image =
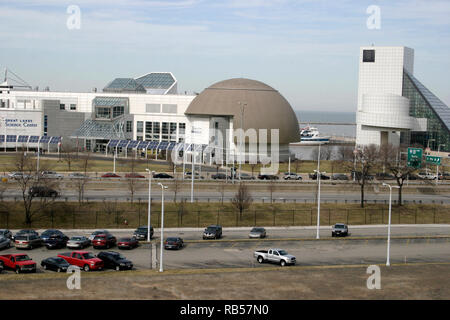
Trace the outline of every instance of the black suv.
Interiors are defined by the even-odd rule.
[[[315,172],[313,173],[309,173],[309,178],[312,180],[317,180],[317,173]],[[321,172],[320,179],[323,180],[330,180],[330,177],[322,173]]]
[[[263,180],[279,180],[279,177],[275,175],[265,174],[259,174],[258,177],[258,179]]]
[[[158,179],[173,179],[174,177],[166,173],[158,173],[153,175],[153,178]]]
[[[68,237],[60,234],[54,234],[50,236],[49,236],[44,242],[47,249],[54,249],[61,248],[65,248],[68,240],[69,240]]]
[[[34,186],[36,187],[31,187],[29,190],[29,195],[35,197],[58,197],[58,195],[59,195],[57,191],[48,187],[42,186]]]
[[[116,270],[117,271],[126,269],[131,270],[133,267],[133,263],[129,260],[127,260],[124,256],[117,252],[111,251],[107,251],[105,252],[101,252],[96,256],[104,262],[104,266],[106,270],[106,268],[111,268]]]
[[[135,230],[133,235],[135,236],[137,240],[147,240],[148,232],[148,226],[140,226]],[[152,239],[153,238],[154,230],[152,226],[150,228],[150,239]]]
[[[222,237],[222,226],[218,225],[210,225],[204,230],[203,235],[203,239],[217,239]]]

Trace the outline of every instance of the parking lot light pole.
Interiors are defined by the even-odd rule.
[[[192,160],[191,179],[191,203],[195,202],[194,201],[193,199],[194,193],[194,180],[195,162],[195,144],[192,148]]]
[[[319,143],[318,154],[318,163],[317,170],[314,170],[314,172],[316,172],[318,183],[318,197],[317,216],[317,226],[316,239],[319,239],[320,235],[319,236],[320,230],[320,180],[321,176],[320,169],[320,147],[321,145]]]
[[[152,174],[156,173],[154,172],[156,171],[150,171],[148,168],[144,169],[148,172],[149,176],[148,195],[148,224],[147,229],[148,227],[147,241],[150,242],[151,240],[151,188]]]
[[[392,188],[399,188],[399,186],[392,186],[388,184],[384,183],[381,185],[389,187],[390,191],[389,200],[389,209],[388,226],[388,230],[387,249],[387,255],[386,266],[390,266],[390,243],[391,225],[391,212],[392,194]]]
[[[161,183],[159,183],[157,184],[161,186],[162,192],[161,212],[161,236],[160,255],[160,267],[159,272],[163,272],[163,255],[164,245],[163,247],[164,239],[164,215],[164,189],[167,189],[167,186],[165,186]]]

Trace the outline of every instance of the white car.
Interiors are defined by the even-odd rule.
[[[53,171],[42,171],[41,174],[42,177],[45,178],[52,178],[61,179],[65,177],[61,174],[57,173]]]
[[[420,179],[429,180],[434,180],[436,179],[436,175],[428,172],[420,172],[419,174],[418,172],[418,177],[422,178]]]
[[[15,179],[29,178],[30,176],[21,172],[10,172],[12,173],[8,174],[9,177]]]

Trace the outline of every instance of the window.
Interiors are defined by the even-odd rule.
[[[363,50],[363,62],[375,62],[375,50]]]
[[[44,115],[44,136],[47,136],[48,128],[48,116],[46,115]]]
[[[76,104],[70,104],[70,110],[76,110]]]
[[[177,105],[175,104],[163,104],[162,107],[162,113],[177,113]]]
[[[120,116],[124,114],[124,107],[122,106],[117,106],[113,107],[113,118],[119,117]]]
[[[169,123],[165,122],[163,122],[162,125],[162,134],[168,134],[168,129]]]
[[[65,104],[60,104],[60,110],[65,110]]]
[[[132,121],[127,121],[126,124],[126,132],[132,132]]]
[[[160,137],[161,130],[160,123],[158,122],[153,122],[153,140],[158,141],[159,141]]]
[[[101,119],[110,119],[111,117],[111,109],[108,107],[96,107],[96,118]]]
[[[180,123],[178,124],[179,128],[179,134],[182,135],[180,134],[185,134],[186,124],[184,123]]]
[[[143,131],[143,121],[137,121],[137,133],[142,133]]]
[[[158,113],[162,112],[160,110],[160,106],[162,105],[158,104],[146,104],[146,113]]]
[[[145,140],[152,140],[152,133],[153,123],[151,122],[145,122]]]

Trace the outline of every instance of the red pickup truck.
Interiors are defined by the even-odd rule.
[[[26,254],[9,254],[5,255],[0,255],[0,264],[7,268],[14,270],[17,274],[23,272],[36,272],[36,263]]]
[[[81,268],[85,271],[96,270],[100,270],[104,268],[104,262],[91,253],[87,251],[72,251],[74,252],[69,252],[58,254],[58,257],[65,259],[69,264],[77,266]]]

